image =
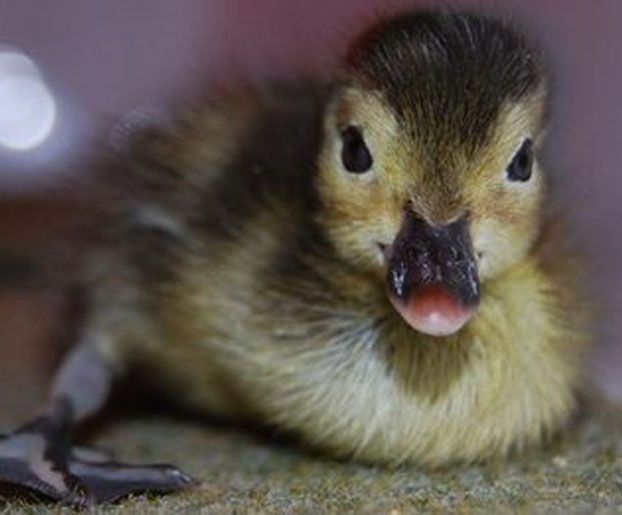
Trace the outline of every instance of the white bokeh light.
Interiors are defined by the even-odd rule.
[[[0,47],[0,145],[10,150],[17,151],[26,151],[34,149],[43,143],[51,133],[54,127],[57,115],[57,107],[53,96],[40,75],[34,62],[23,54],[13,49]]]

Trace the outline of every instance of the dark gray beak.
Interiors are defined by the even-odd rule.
[[[406,217],[390,251],[387,281],[390,292],[402,302],[407,303],[410,297],[429,286],[437,286],[453,296],[465,307],[472,307],[478,304],[480,297],[480,284],[466,217],[447,225],[433,226],[409,213]]]

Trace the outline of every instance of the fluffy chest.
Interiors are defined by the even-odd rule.
[[[183,372],[176,379],[186,387],[185,394],[196,400],[194,404],[225,415],[249,416],[302,435],[306,442],[337,454],[378,462],[411,462],[437,464],[457,460],[470,460],[504,453],[510,448],[537,441],[566,417],[571,409],[574,378],[569,362],[554,350],[545,329],[530,321],[501,325],[498,312],[492,319],[485,314],[471,324],[470,328],[453,341],[425,340],[408,328],[390,321],[341,316],[327,323],[329,317],[291,321],[284,311],[282,320],[274,319],[271,327],[240,323],[200,341],[186,342]],[[178,344],[170,356],[179,363],[181,349]]]
[[[454,342],[421,342],[414,334],[411,341],[394,340],[379,327],[366,327],[341,333],[332,340],[318,340],[302,346],[287,342],[278,350],[276,344],[253,355],[247,354],[249,362],[241,375],[249,381],[248,391],[252,393],[252,401],[270,422],[303,434],[310,443],[329,448],[334,452],[376,461],[421,461],[435,463],[502,453],[511,446],[536,440],[565,416],[571,403],[570,380],[561,355],[555,360],[517,333],[511,341],[515,350],[504,349],[506,341],[487,341],[472,334]]]
[[[307,442],[338,454],[374,461],[439,464],[457,460],[471,460],[499,454],[541,439],[560,425],[573,409],[573,391],[577,382],[577,356],[572,352],[573,340],[563,328],[555,302],[541,287],[541,281],[522,281],[521,287],[488,290],[477,316],[456,337],[439,339],[425,337],[408,327],[391,311],[360,310],[350,303],[324,302],[319,294],[315,303],[299,296],[278,296],[278,306],[270,305],[267,291],[261,303],[222,301],[198,294],[191,297],[193,306],[183,308],[183,332],[179,324],[181,316],[173,317],[178,327],[169,333],[176,341],[166,342],[159,351],[158,367],[173,376],[181,394],[203,408],[225,414],[248,415],[303,436]],[[527,306],[522,300],[527,295],[531,302]]]

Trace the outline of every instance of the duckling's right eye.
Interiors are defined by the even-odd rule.
[[[366,145],[360,130],[353,126],[349,126],[341,133],[342,141],[342,148],[341,157],[343,165],[349,172],[356,173],[363,173],[368,171],[372,168],[373,160],[371,154]]]

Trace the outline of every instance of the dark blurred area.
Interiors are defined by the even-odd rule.
[[[290,77],[302,72],[327,70],[341,54],[348,37],[371,18],[417,4],[412,2],[370,0],[332,1],[272,0],[259,3],[248,0],[187,0],[181,3],[159,0],[88,2],[61,0],[46,2],[0,1],[0,247],[0,422],[5,412],[23,418],[42,402],[52,368],[69,342],[65,322],[66,300],[35,279],[41,263],[49,265],[61,242],[78,240],[80,222],[86,217],[89,191],[83,187],[90,174],[84,160],[96,141],[105,141],[115,120],[181,103],[185,97],[200,95],[209,84],[225,84],[229,78]],[[622,221],[622,158],[619,148],[622,143],[622,58],[622,4],[617,0],[601,0],[596,4],[581,0],[500,0],[480,2],[488,9],[518,17],[543,42],[552,63],[557,96],[548,157],[562,191],[560,207],[568,212],[577,240],[588,257],[587,275],[591,288],[599,293],[598,349],[593,358],[592,376],[610,394],[622,398],[622,316],[622,243],[619,226]],[[445,5],[432,1],[425,5]]]

